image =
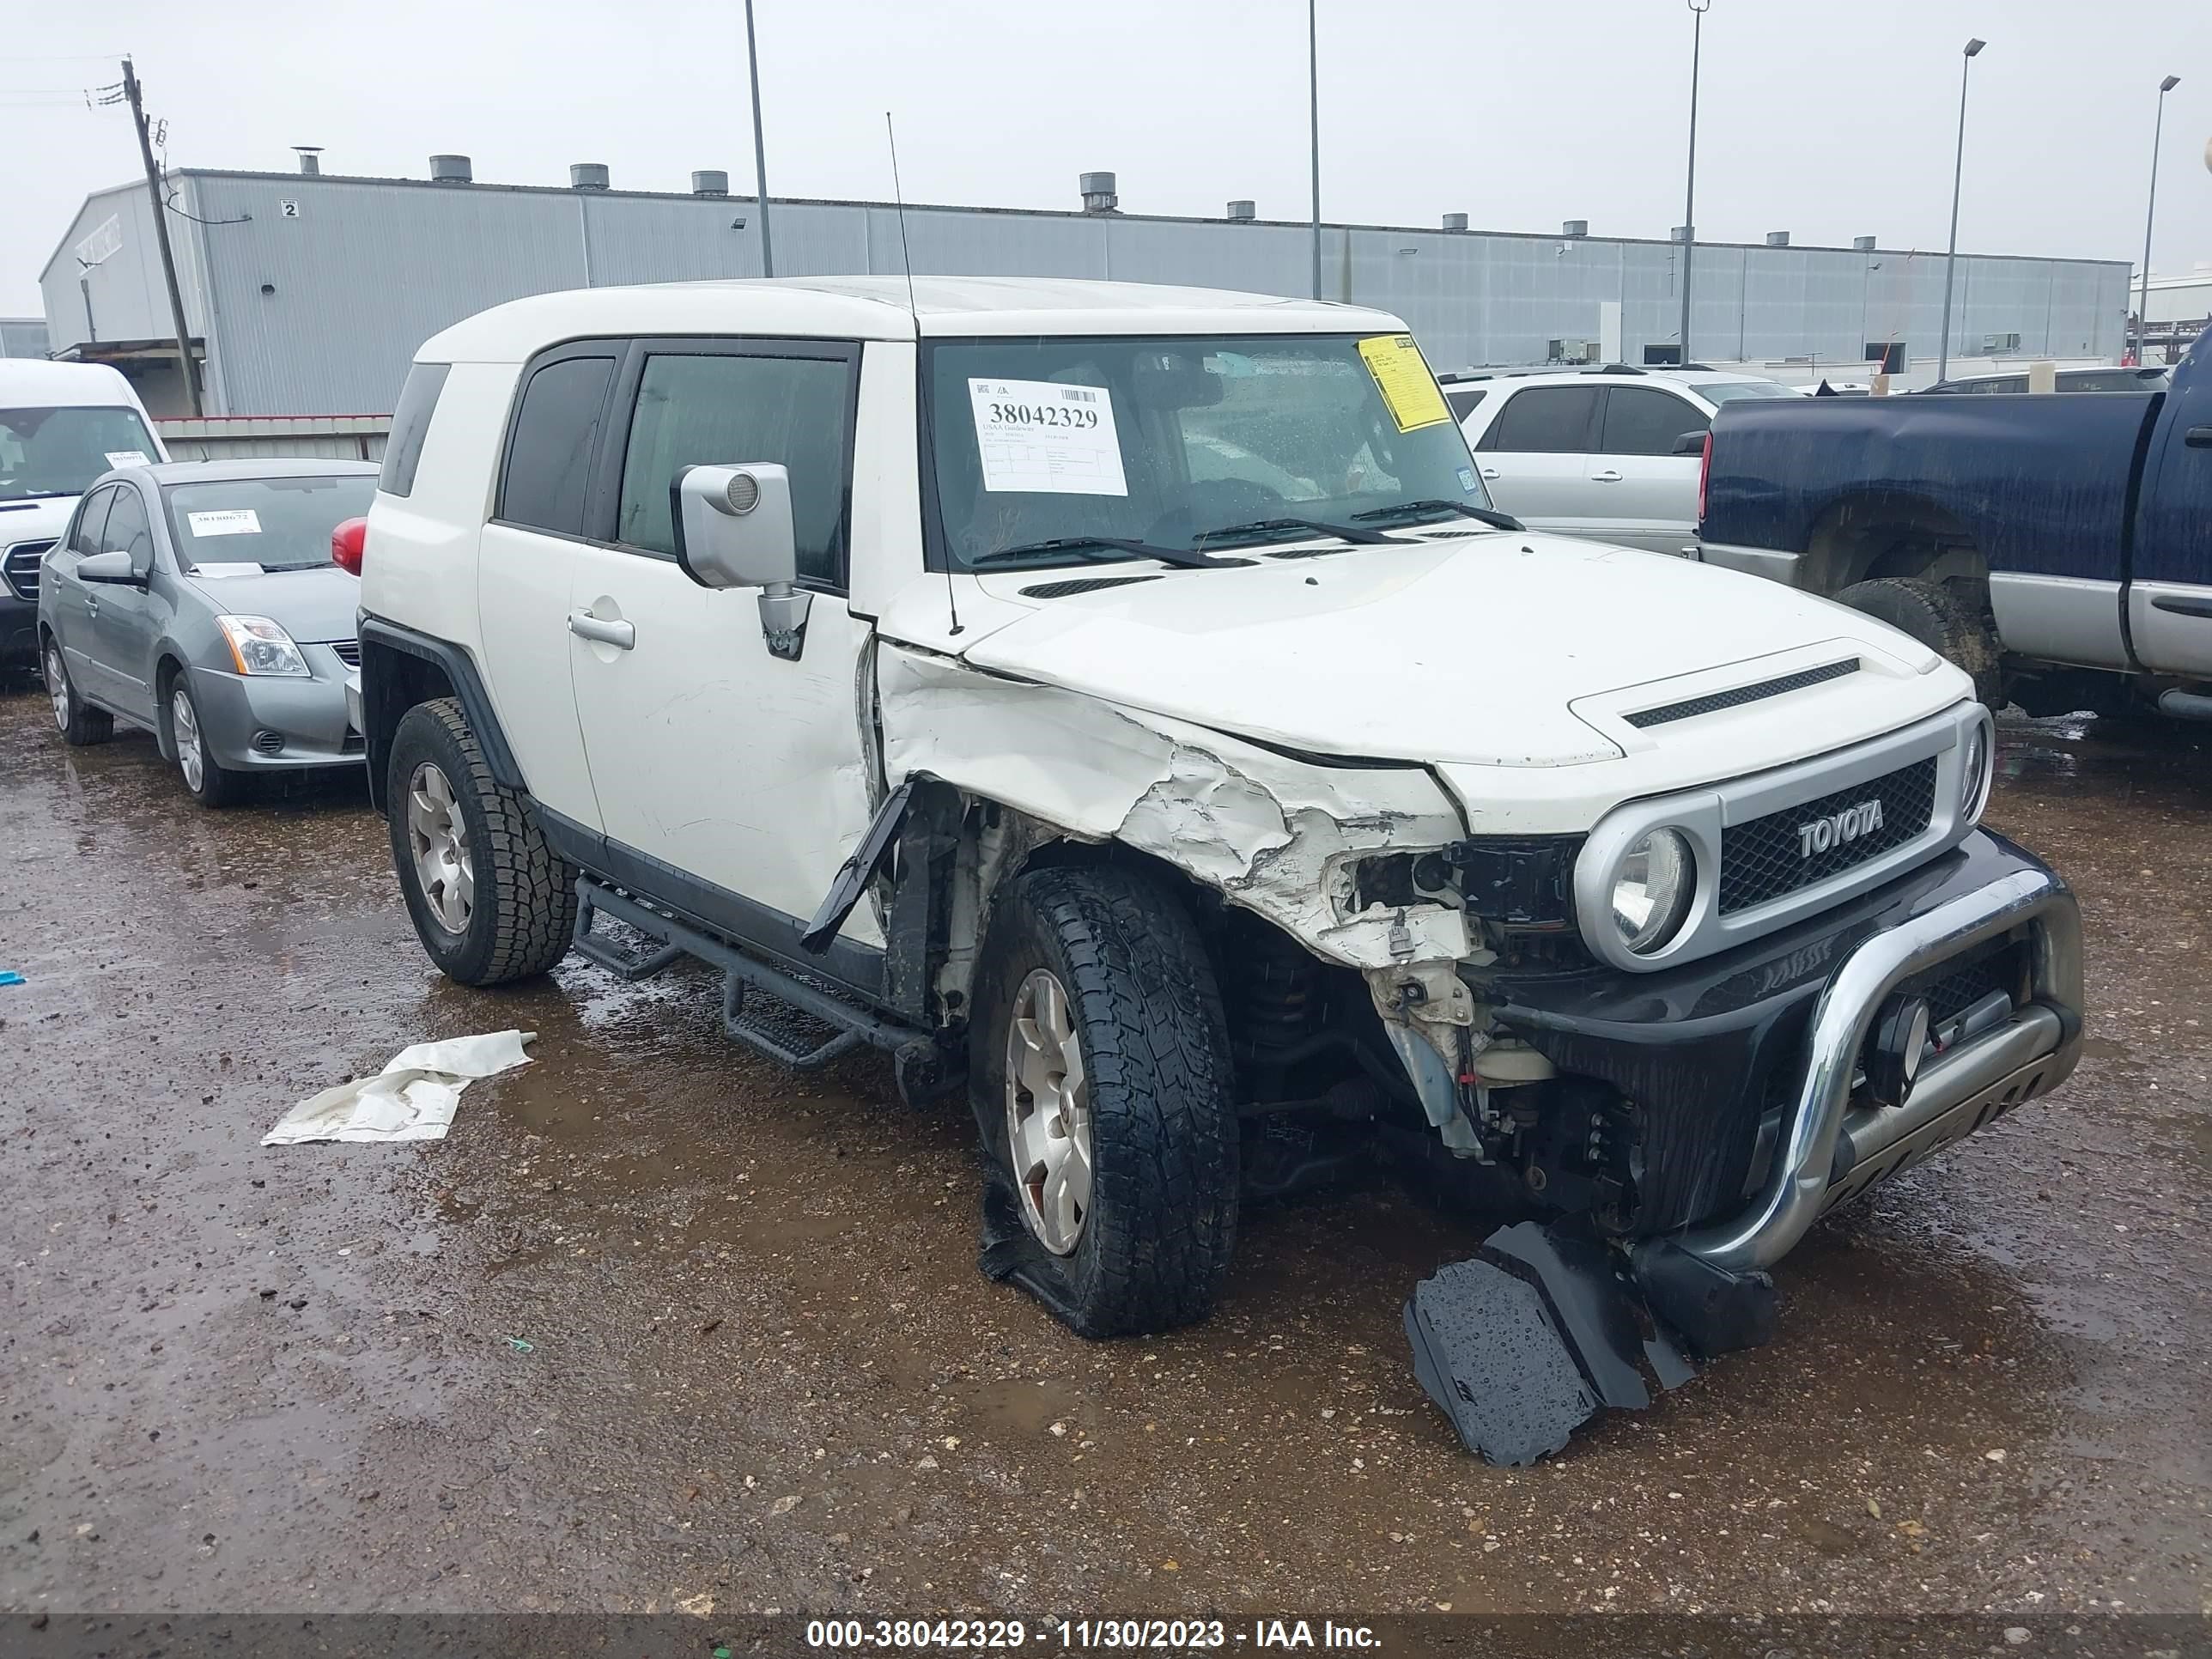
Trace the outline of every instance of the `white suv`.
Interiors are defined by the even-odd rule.
[[[1595,368],[1474,371],[1443,377],[1446,394],[1476,457],[1485,485],[1495,504],[1534,528],[1676,555],[1695,553],[1699,472],[1704,436],[1719,404],[1735,398],[1791,398],[1795,389],[1773,381],[1714,370],[1648,370],[1613,364]]]
[[[1584,1227],[1700,1351],[1758,1339],[1772,1289],[1764,1272],[1822,1212],[2067,1075],[2081,1030],[2074,901],[2043,865],[1976,825],[1990,776],[1990,723],[1962,672],[1873,619],[1753,577],[1525,532],[1486,505],[1466,447],[1412,338],[1387,314],[1279,298],[1068,281],[915,278],[853,277],[591,289],[511,302],[428,342],[402,396],[362,564],[362,725],[402,888],[426,951],[454,980],[483,986],[548,970],[571,949],[630,975],[689,953],[722,969],[732,1034],[799,1066],[879,1047],[909,1099],[964,1093],[990,1154],[986,1262],[1089,1335],[1153,1330],[1202,1316],[1222,1283],[1245,1189],[1278,1189],[1348,1138],[1393,1135],[1432,1158],[1468,1202]]]

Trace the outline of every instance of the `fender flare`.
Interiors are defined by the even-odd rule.
[[[504,787],[527,793],[527,785],[501,725],[479,669],[465,647],[365,613],[359,617],[357,631],[362,649],[362,696],[368,775],[373,805],[383,811],[383,774],[393,730],[414,700],[394,700],[383,676],[369,672],[378,651],[392,652],[430,665],[441,673],[461,704],[495,780]]]

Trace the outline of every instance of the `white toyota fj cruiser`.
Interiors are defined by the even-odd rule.
[[[1158,1329],[1206,1315],[1229,1261],[1242,1190],[1281,1190],[1358,1139],[1411,1149],[1468,1203],[1541,1220],[1597,1252],[1697,1352],[1759,1339],[1775,1262],[1824,1211],[2067,1077],[2081,1029],[2077,909],[2049,869],[1977,823],[1991,781],[1992,727],[1962,672],[1868,617],[1747,575],[1523,530],[1489,507],[1460,428],[1399,320],[1344,306],[1170,288],[1003,278],[854,277],[592,289],[507,303],[428,341],[401,397],[362,563],[363,731],[402,887],[426,951],[454,980],[481,986],[544,972],[572,949],[632,975],[689,953],[722,968],[732,1033],[801,1066],[872,1043],[891,1052],[908,1098],[964,1091],[995,1158],[984,1258],[1091,1336]]]

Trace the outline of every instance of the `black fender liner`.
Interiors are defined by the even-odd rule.
[[[463,647],[364,612],[358,617],[357,631],[362,647],[362,690],[364,747],[372,803],[380,812],[385,807],[384,776],[392,734],[406,709],[420,698],[395,695],[388,675],[373,671],[378,652],[390,652],[437,669],[459,702],[495,780],[504,787],[527,793],[528,786],[501,728],[478,666]]]

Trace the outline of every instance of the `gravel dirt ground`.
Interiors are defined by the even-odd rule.
[[[979,1176],[964,1113],[909,1114],[874,1060],[800,1080],[731,1046],[701,974],[629,988],[575,960],[532,988],[472,994],[436,978],[409,931],[379,821],[351,778],[272,787],[238,811],[198,809],[143,736],[66,750],[35,690],[0,696],[0,963],[27,981],[0,991],[0,1237],[8,1272],[0,1341],[0,1611],[945,1610],[1025,1613],[1277,1611],[2212,1612],[2212,1275],[2203,1246],[2212,1177],[2212,770],[2200,732],[2008,723],[1993,822],[2056,863],[2079,886],[2090,931],[2089,1052],[2073,1083],[1824,1225],[1784,1265],[1781,1334],[1635,1416],[1614,1415],[1536,1470],[1495,1471],[1466,1455],[1411,1376],[1398,1310],[1413,1280],[1480,1242],[1480,1218],[1442,1215],[1389,1184],[1253,1210],[1222,1309],[1203,1328],[1148,1340],[1086,1345],[975,1267]],[[404,1147],[257,1145],[289,1105],[418,1041],[514,1026],[538,1032],[534,1065],[471,1088],[447,1140]]]

